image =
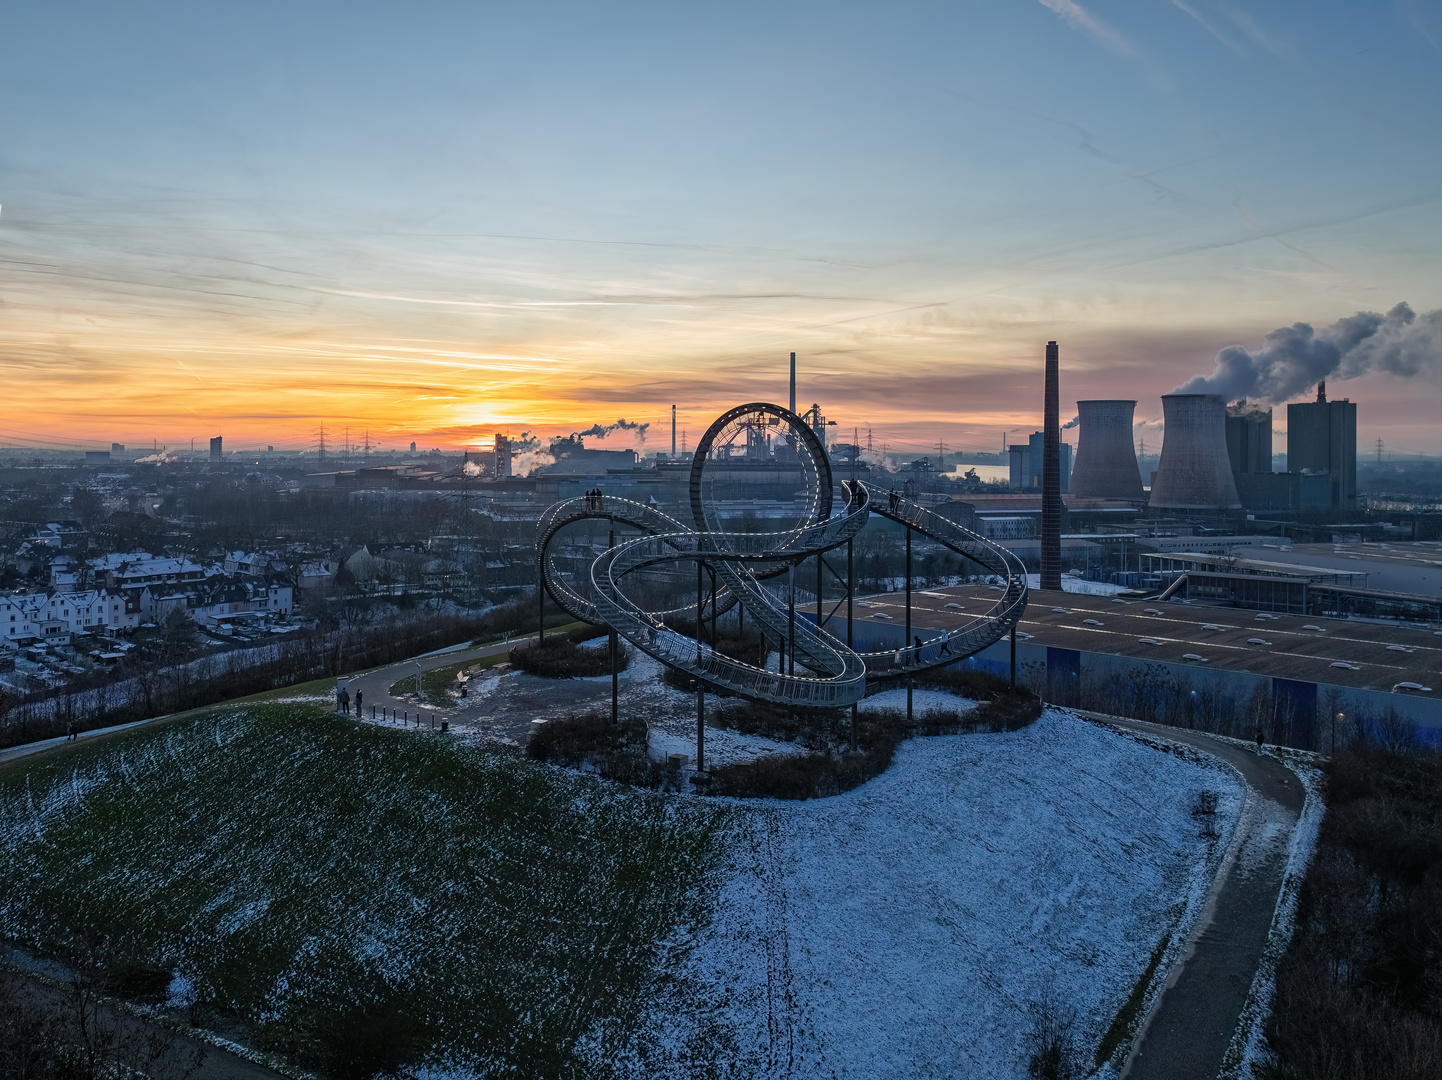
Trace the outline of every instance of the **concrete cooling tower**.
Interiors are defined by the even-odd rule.
[[[1213,511],[1239,509],[1241,505],[1227,450],[1225,431],[1227,402],[1221,396],[1201,394],[1169,394],[1162,397],[1165,430],[1158,469],[1153,480],[1150,502],[1152,508]]]
[[[1143,484],[1132,440],[1135,400],[1089,400],[1077,402],[1079,421],[1078,447],[1069,489],[1072,496],[1138,501],[1144,498]]]

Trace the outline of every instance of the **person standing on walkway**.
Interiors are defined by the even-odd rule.
[[[356,714],[359,716],[363,715],[362,711],[363,705],[363,691],[358,689],[355,695],[355,702]]]
[[[349,715],[350,709],[350,696],[348,690],[342,687],[339,693],[340,710],[343,715]]]
[[[1260,756],[1263,752],[1264,744],[1264,734],[1260,725],[1256,730],[1255,736],[1256,748],[1256,753]]]
[[[914,635],[914,663],[920,665],[922,657],[923,644],[919,636]]]

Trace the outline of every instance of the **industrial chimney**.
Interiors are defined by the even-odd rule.
[[[1139,501],[1144,498],[1143,486],[1132,438],[1135,400],[1088,400],[1077,402],[1079,421],[1078,450],[1069,488],[1073,496]]]
[[[1061,519],[1063,507],[1060,490],[1059,359],[1057,342],[1047,343],[1045,366],[1043,461],[1042,472],[1041,554],[1039,584],[1041,589],[1061,590]]]
[[[1154,477],[1149,506],[1153,508],[1207,511],[1239,509],[1241,505],[1226,446],[1226,400],[1222,396],[1203,394],[1169,394],[1162,397],[1165,429],[1159,467]]]

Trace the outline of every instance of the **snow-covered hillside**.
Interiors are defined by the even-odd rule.
[[[1243,788],[1231,771],[1168,754],[1053,710],[1036,723],[1022,732],[910,739],[889,771],[862,788],[836,798],[804,803],[738,804],[734,842],[709,924],[692,941],[672,941],[645,1020],[622,1056],[637,1073],[666,1076],[781,1077],[1024,1077],[1034,1005],[1046,988],[1077,1013],[1078,1039],[1089,1057],[1166,933],[1174,956],[1195,918],[1241,805]],[[1204,839],[1192,809],[1203,790],[1218,794],[1217,837]],[[608,1037],[604,1056],[618,1052]]]

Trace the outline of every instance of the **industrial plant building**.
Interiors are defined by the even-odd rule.
[[[1025,444],[1014,444],[1008,448],[1010,489],[1041,492],[1042,488],[1045,432],[1038,431],[1031,434]],[[1073,470],[1071,445],[1061,441],[1058,448],[1059,454],[1061,493],[1068,493],[1070,477]]]
[[[1356,429],[1356,405],[1346,400],[1328,402],[1324,382],[1318,385],[1315,402],[1288,404],[1288,437],[1287,468],[1289,473],[1311,476],[1325,475],[1328,479],[1329,505],[1335,509],[1351,510],[1356,508],[1357,496]]]
[[[1207,394],[1170,394],[1162,397],[1164,417],[1164,441],[1157,471],[1152,478],[1150,508],[1195,512],[1226,512],[1241,509],[1242,505],[1228,454],[1226,435],[1227,402],[1221,397]]]
[[[1132,400],[1087,400],[1077,402],[1079,430],[1076,464],[1071,479],[1070,491],[1079,497],[1141,502],[1146,497],[1132,439],[1133,421],[1136,402]]]

